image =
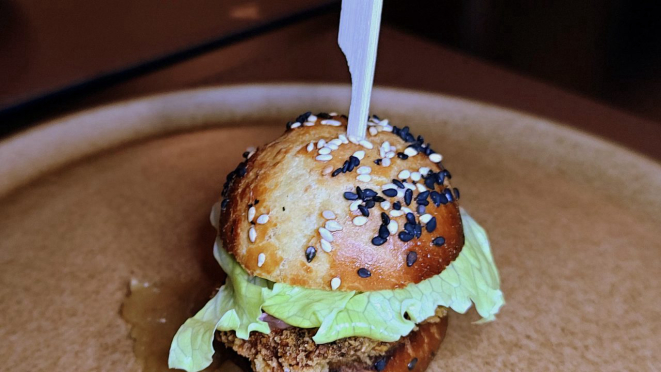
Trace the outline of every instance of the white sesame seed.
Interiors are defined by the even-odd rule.
[[[320,139],[317,143],[317,149],[321,149],[322,148],[326,145],[326,141],[324,139]]]
[[[332,242],[333,240],[333,236],[330,231],[323,227],[318,230],[322,238],[323,239],[329,242]]]
[[[413,191],[417,189],[416,188],[414,184],[407,182],[403,182],[403,183],[405,187],[405,188],[410,189]]]
[[[305,121],[307,122],[303,123],[303,125],[308,127],[316,125],[315,124],[315,122],[309,121]]]
[[[313,121],[313,122],[317,120],[317,116],[313,115],[310,115],[307,120],[309,121]]]
[[[420,193],[421,192],[427,191],[427,188],[422,184],[418,183],[419,184],[416,184],[417,189]]]
[[[350,211],[356,211],[358,209],[358,205],[362,204],[360,200],[355,200],[357,201],[353,201],[350,205]]]
[[[391,217],[398,217],[403,215],[405,213],[401,210],[392,210],[389,212]]]
[[[374,127],[370,127],[369,130],[370,135],[374,136],[378,134],[378,132],[376,128]]]
[[[373,149],[373,144],[370,142],[366,140],[362,140],[358,142],[360,143],[359,144],[364,147],[368,149]]]
[[[406,170],[403,170],[398,174],[398,178],[403,179],[407,179],[409,178],[411,174],[410,171]]]
[[[351,142],[355,144],[359,144],[359,140],[357,138],[353,136],[349,136],[348,139]]]
[[[395,157],[395,152],[393,151],[389,151],[386,153],[386,157],[390,159]]]
[[[429,214],[423,214],[419,219],[421,223],[426,224],[431,220],[432,216]]]
[[[370,174],[372,169],[368,166],[362,166],[358,168],[357,171],[358,174]]]
[[[410,157],[416,156],[418,153],[418,151],[411,147],[407,147],[404,151],[404,154],[409,156]]]
[[[390,132],[394,131],[393,130],[393,127],[389,125],[384,125],[382,126],[383,130],[383,131]]]
[[[419,169],[419,173],[420,172],[422,176],[426,176],[429,173],[430,169],[431,168],[426,167],[422,167]]]
[[[258,217],[257,222],[259,224],[266,224],[268,222],[269,218],[270,217],[266,214],[263,214]]]
[[[330,165],[329,165],[322,170],[322,174],[325,175],[329,174],[333,171],[333,167]]]
[[[357,226],[361,226],[367,223],[368,219],[366,217],[362,216],[358,216],[353,219],[353,224]]]
[[[417,182],[418,181],[421,179],[421,175],[420,172],[411,172],[411,178],[412,180]]]
[[[325,226],[326,229],[332,232],[336,231],[340,231],[343,229],[341,225],[337,222],[333,220],[328,220],[330,221],[326,221]]]
[[[390,145],[389,141],[386,141],[382,143],[381,148],[383,148],[386,152],[390,150]]]
[[[390,166],[391,162],[390,158],[385,158],[383,159],[382,160],[381,165],[386,167]]]
[[[265,261],[265,257],[266,258],[264,253],[260,253],[258,256],[258,261],[257,263],[258,267],[262,267]]]
[[[389,210],[391,205],[389,201],[384,201],[380,203],[380,205],[383,210]]]
[[[384,158],[386,153],[386,151],[382,148],[384,147],[380,147],[379,150],[379,154],[380,158]]]
[[[321,248],[326,252],[331,252],[332,250],[332,245],[327,241],[323,239],[321,239]]]
[[[248,159],[250,158],[254,155],[255,151],[252,151],[248,153],[247,158]]]
[[[255,207],[250,207],[248,213],[248,221],[251,223],[256,213],[256,211]]]
[[[356,177],[357,180],[363,182],[369,182],[371,180],[371,176],[368,174],[361,174]]]
[[[402,207],[401,210],[402,211],[406,214],[410,213],[414,213],[413,212],[410,208],[406,207]]]
[[[322,155],[330,154],[331,150],[329,147],[324,147],[320,149],[319,148],[318,152],[321,156]]]
[[[338,137],[341,141],[343,144],[347,144],[349,142],[347,138],[344,134],[340,134]]]
[[[326,210],[322,212],[322,215],[325,219],[330,220],[334,219],[336,218],[335,213],[329,210]]]
[[[384,119],[379,122],[382,126],[385,126],[389,124],[389,119]]]
[[[250,146],[246,148],[246,151],[249,152],[254,152],[256,151],[256,147],[252,146]]]
[[[396,234],[398,229],[398,225],[396,221],[392,220],[391,220],[387,226],[387,228],[391,235],[392,235]]]
[[[442,156],[440,154],[436,153],[433,153],[429,155],[429,158],[432,162],[437,163],[441,161],[442,160]]]
[[[297,122],[293,123],[290,127],[292,129],[293,129],[297,128],[301,126],[301,123]]]
[[[328,143],[326,146],[326,148],[329,148],[334,151],[335,149],[336,151],[339,147],[339,146],[333,143]]]
[[[401,189],[399,189],[397,190],[398,194],[397,192],[397,197],[401,197],[400,198],[404,197],[405,193],[405,190]]]
[[[342,124],[341,122],[336,120],[330,119],[325,119],[327,120],[322,120],[321,123],[322,125],[339,126]]]
[[[382,190],[391,189],[395,189],[398,187],[394,184],[392,183],[388,183],[381,186]]]
[[[336,112],[330,112],[329,115],[332,116],[336,116],[339,114]]]
[[[328,161],[332,159],[333,157],[332,155],[328,154],[324,155],[318,155],[315,159],[319,161]]]
[[[341,284],[341,279],[338,277],[336,277],[331,280],[331,289],[334,290],[338,289]]]
[[[311,143],[310,141],[310,145],[309,143],[307,147],[307,152],[311,152],[315,147],[315,142],[313,141]]]
[[[342,140],[341,140],[337,138],[334,139],[329,142],[338,146],[342,145],[343,144]]]
[[[365,151],[361,150],[354,152],[353,156],[361,160],[363,159],[365,155]]]
[[[256,231],[254,227],[255,226],[251,226],[250,230],[249,231],[249,237],[250,241],[254,243],[256,239],[257,235]]]

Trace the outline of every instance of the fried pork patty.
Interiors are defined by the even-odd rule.
[[[398,346],[408,341],[410,335],[394,342],[383,342],[363,337],[349,337],[325,344],[316,344],[312,339],[317,329],[305,329],[293,327],[285,329],[274,329],[268,334],[252,332],[248,340],[238,339],[233,331],[220,331],[217,336],[219,340],[242,356],[250,359],[253,371],[268,372],[327,372],[331,371],[348,372],[370,369],[376,361],[394,352]],[[446,309],[439,306],[434,316],[424,322],[437,322],[447,314]]]

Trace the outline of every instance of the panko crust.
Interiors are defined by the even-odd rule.
[[[225,247],[250,274],[275,282],[323,290],[370,291],[396,289],[437,275],[458,256],[464,243],[463,229],[457,201],[459,192],[451,187],[449,172],[443,170],[441,163],[432,161],[418,142],[406,142],[408,130],[377,124],[366,139],[373,146],[341,140],[347,134],[345,117],[335,116],[329,119],[317,118],[314,123],[287,129],[281,137],[257,150],[228,177],[220,215],[220,235]],[[357,188],[374,190],[378,196],[364,225],[357,225],[354,219],[362,215],[360,210],[349,210],[352,202],[343,196],[345,192],[357,193]],[[410,208],[421,237],[405,241],[398,235],[405,230],[407,215],[393,216],[394,202],[400,202],[403,208]],[[393,179],[404,181],[411,190],[412,200],[407,207],[403,190],[395,197],[384,195],[383,185],[393,184]],[[328,223],[323,211],[331,211],[335,217],[331,227],[341,226],[340,231],[331,231],[330,252],[324,251],[320,229]],[[382,212],[397,223],[396,233],[388,235],[386,241],[380,245],[373,243],[383,223]],[[353,170],[333,175],[351,156],[364,150],[364,156]],[[386,140],[398,155],[390,159],[390,166],[375,164],[375,160],[387,158],[381,148]],[[417,200],[424,184],[430,195],[425,198],[425,219],[417,210]],[[430,168],[427,178],[437,179],[434,184],[423,177],[416,182],[401,171],[418,172]],[[319,140],[324,140],[329,147],[331,159],[318,158],[329,150],[319,150]],[[436,219],[436,228],[428,233],[425,222],[430,216]],[[418,154],[405,158],[404,153],[408,146],[418,147]],[[370,167],[369,175],[359,180],[359,167]],[[306,255],[307,247],[314,247],[315,256]],[[390,203],[388,210],[383,208],[380,197]],[[322,125],[330,119],[336,125]],[[439,236],[445,240],[444,244],[439,244]],[[362,168],[360,172],[366,174],[368,168]],[[254,207],[254,216],[250,216],[250,209]],[[431,190],[440,194],[431,196]],[[366,207],[370,202],[360,202]]]

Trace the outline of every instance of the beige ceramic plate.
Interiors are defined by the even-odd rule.
[[[152,283],[195,283],[217,271],[210,252],[214,232],[208,223],[208,213],[221,188],[226,173],[235,166],[246,146],[264,143],[282,132],[286,121],[305,111],[346,111],[349,91],[347,87],[314,85],[253,85],[181,92],[113,105],[47,123],[0,143],[0,369],[16,371],[59,370],[138,370],[127,325],[119,315],[131,279]],[[399,125],[409,125],[440,148],[462,194],[462,205],[489,231],[507,302],[495,324],[472,325],[475,315],[451,315],[448,335],[430,370],[437,371],[481,371],[490,370],[661,371],[661,166],[615,145],[548,121],[503,109],[451,97],[377,88],[373,97],[373,111]]]

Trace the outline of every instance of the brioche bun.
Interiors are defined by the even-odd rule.
[[[252,275],[276,282],[316,289],[365,292],[401,288],[441,273],[458,255],[464,243],[463,230],[457,202],[458,191],[450,186],[449,172],[444,171],[438,155],[408,133],[408,128],[400,130],[386,124],[374,124],[363,143],[346,139],[346,121],[344,117],[320,115],[318,119],[313,117],[305,124],[291,124],[281,137],[251,153],[244,154],[247,159],[230,175],[221,199],[220,236],[226,250]],[[418,238],[404,230],[407,219],[406,207],[410,209],[417,229],[421,231]],[[352,206],[354,194],[358,194],[357,186],[363,191],[362,207]],[[425,213],[419,213],[417,199],[424,190],[429,191],[423,201]],[[389,220],[397,224],[389,223],[391,230],[384,239],[384,223]],[[403,188],[393,184],[393,179],[406,183]],[[394,202],[401,203],[401,209],[394,212]],[[361,162],[350,171],[352,160]],[[391,158],[386,154],[391,151],[397,154]],[[366,210],[370,216],[361,218]]]

